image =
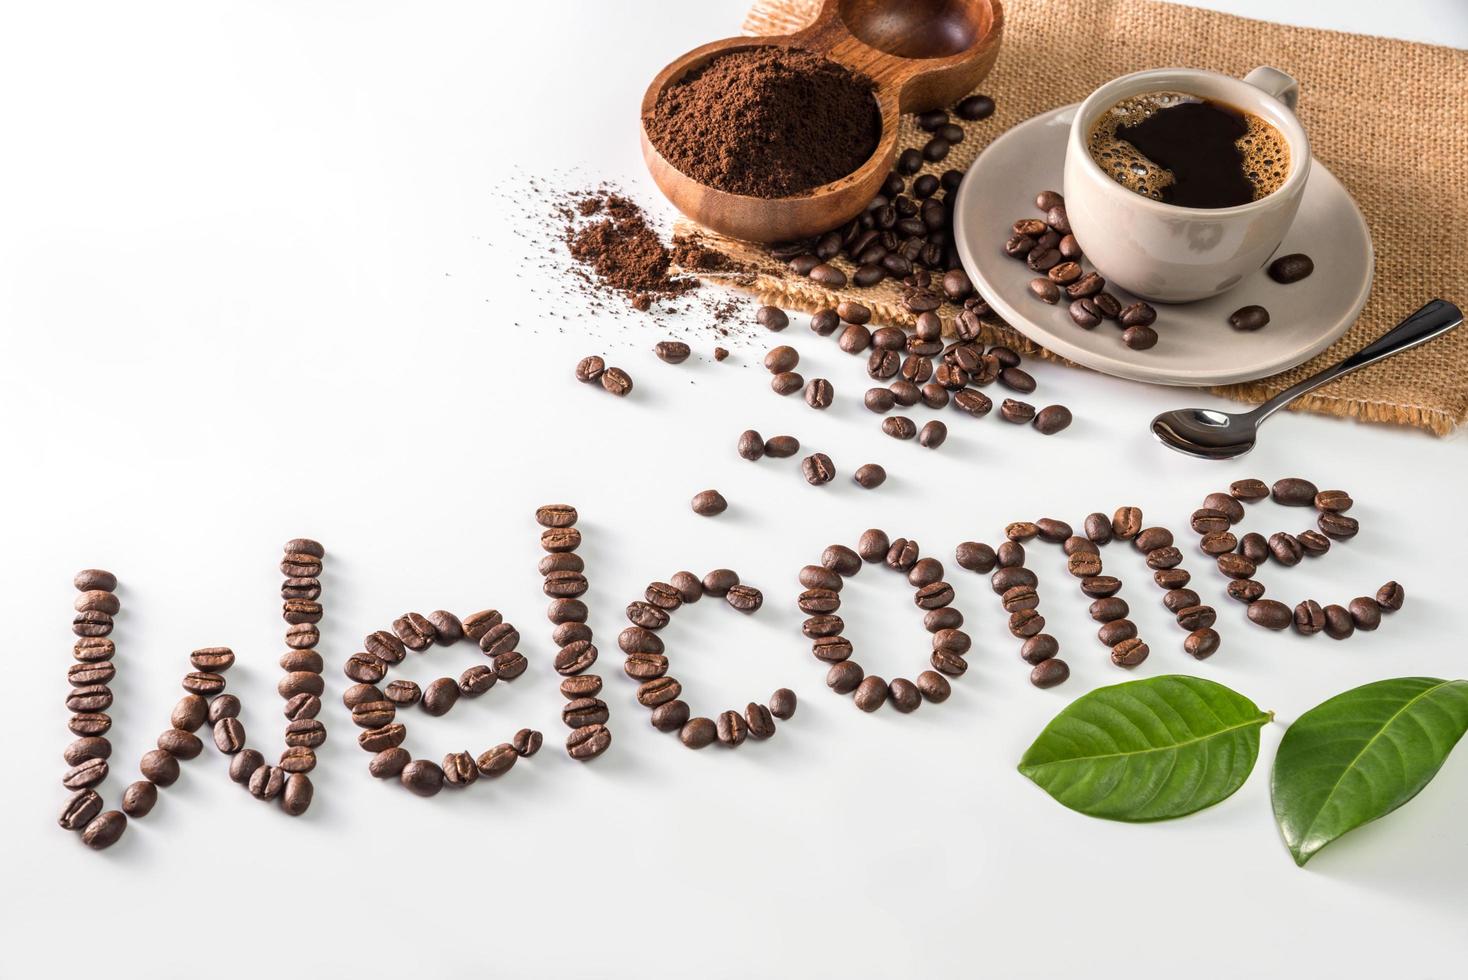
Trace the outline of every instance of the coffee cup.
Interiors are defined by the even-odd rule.
[[[1094,91],[1078,108],[1068,136],[1063,183],[1067,217],[1078,244],[1103,277],[1131,293],[1158,303],[1182,303],[1218,296],[1264,265],[1278,248],[1298,211],[1312,161],[1306,133],[1294,113],[1299,86],[1290,75],[1262,66],[1241,79],[1208,70],[1176,68],[1143,71],[1117,78]],[[1258,118],[1278,132],[1288,150],[1288,169],[1277,186],[1258,198],[1228,207],[1187,207],[1146,196],[1112,178],[1093,157],[1089,143],[1093,128],[1103,114],[1129,99],[1157,92],[1184,93]]]

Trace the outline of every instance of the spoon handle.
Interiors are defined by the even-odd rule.
[[[1434,299],[1406,318],[1388,332],[1354,354],[1287,389],[1260,405],[1254,413],[1258,421],[1262,421],[1296,398],[1343,375],[1424,343],[1454,328],[1463,322],[1464,318],[1458,307],[1442,299]]]

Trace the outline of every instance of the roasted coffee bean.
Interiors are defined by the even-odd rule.
[[[1078,326],[1087,329],[1093,328],[1099,324],[1103,318],[1100,309],[1094,301],[1088,298],[1076,298],[1068,305],[1068,313],[1073,322]]]
[[[1166,528],[1158,526],[1142,529],[1134,535],[1133,546],[1139,551],[1145,553],[1157,549],[1171,546],[1174,542],[1173,534]]]
[[[728,505],[726,499],[716,490],[710,489],[699,492],[691,499],[691,508],[695,514],[702,516],[715,516],[724,512]]]
[[[864,675],[859,665],[848,659],[833,664],[828,670],[826,682],[835,693],[844,695],[856,690]]]
[[[120,811],[113,810],[100,813],[88,822],[81,833],[83,843],[95,850],[101,850],[111,846],[122,836],[126,829],[127,817]]]
[[[264,765],[264,759],[259,751],[252,749],[243,749],[230,760],[229,775],[231,780],[240,784],[247,784],[254,772]]]
[[[521,637],[517,629],[509,623],[502,622],[488,628],[479,636],[478,643],[480,649],[491,658],[514,649],[519,645]],[[559,604],[564,608],[573,608],[568,605],[578,600],[556,600],[550,605],[553,609]],[[567,616],[561,621],[584,621],[584,617]]]
[[[1243,535],[1239,541],[1238,549],[1241,555],[1257,565],[1267,560],[1271,554],[1271,549],[1267,541],[1262,535],[1255,532],[1250,532]]]
[[[1012,567],[1010,568],[1000,568],[991,577],[991,586],[997,594],[1001,594],[1008,589],[1019,585],[1036,586],[1037,578],[1034,572],[1026,568]]]
[[[996,555],[992,547],[983,543],[970,541],[959,544],[955,551],[955,559],[958,565],[964,569],[981,573],[987,573],[995,567]]]
[[[601,356],[591,355],[581,359],[577,364],[575,370],[575,378],[584,383],[593,383],[599,381],[606,369],[605,361]]]
[[[1224,512],[1211,508],[1204,507],[1194,511],[1190,519],[1190,525],[1195,533],[1202,535],[1222,531],[1227,531],[1232,526],[1229,518]]]
[[[1293,624],[1296,631],[1302,635],[1313,635],[1322,631],[1325,627],[1326,621],[1324,611],[1318,602],[1311,600],[1305,600],[1296,605],[1293,612]]]
[[[1284,532],[1277,532],[1268,538],[1268,546],[1270,553],[1274,560],[1285,566],[1292,566],[1298,564],[1303,556],[1303,547],[1295,536]]]
[[[289,722],[285,731],[285,743],[289,746],[295,747],[300,746],[315,748],[323,744],[326,739],[326,729],[321,721],[314,719],[302,719]]]
[[[320,632],[316,624],[295,624],[288,627],[285,638],[287,646],[295,650],[308,650],[317,646],[320,640]]]
[[[947,426],[942,422],[935,419],[925,423],[918,435],[918,443],[925,448],[934,449],[939,448],[947,439]]]
[[[1043,277],[1038,277],[1031,280],[1028,287],[1030,294],[1040,301],[1052,305],[1058,303],[1062,295],[1061,287],[1049,278]]]
[[[634,386],[632,378],[625,370],[617,367],[607,367],[600,377],[600,382],[604,390],[618,397],[624,397],[631,393]],[[424,763],[431,766],[433,763]]]
[[[279,568],[282,574],[288,578],[318,577],[322,569],[321,557],[304,552],[288,552],[283,555]]]
[[[246,735],[244,727],[236,717],[225,717],[215,722],[213,726],[213,740],[219,751],[225,754],[234,754],[244,749],[246,744]]]
[[[1293,621],[1293,612],[1287,605],[1276,600],[1261,598],[1250,603],[1247,608],[1248,617],[1253,623],[1272,630],[1282,630],[1290,626]]]
[[[1125,618],[1103,623],[1097,632],[1098,640],[1109,647],[1114,647],[1124,641],[1135,638],[1137,634],[1137,628],[1133,622]]]
[[[1010,236],[1003,245],[1004,252],[1012,258],[1024,259],[1037,247],[1037,240],[1035,236],[1017,233]],[[1048,283],[1048,280],[1037,279],[1035,282],[1043,281]],[[1056,292],[1058,298],[1058,288]]]
[[[661,341],[656,344],[654,349],[657,357],[667,363],[672,364],[680,364],[687,360],[691,353],[690,345],[679,341]]]
[[[885,680],[875,675],[869,675],[862,680],[856,689],[854,696],[854,702],[859,709],[869,713],[877,710],[886,702],[888,695],[888,686]]]
[[[713,597],[724,597],[730,588],[738,584],[739,580],[738,574],[728,569],[716,569],[707,573],[702,580],[703,589],[706,594]]]
[[[884,560],[890,547],[890,542],[886,533],[880,529],[872,528],[863,532],[859,539],[857,549],[858,557],[867,562],[878,562]]]
[[[1380,608],[1385,611],[1395,611],[1401,609],[1404,603],[1405,595],[1403,587],[1395,581],[1389,581],[1376,592],[1375,600]]]
[[[1036,383],[1032,376],[1018,367],[1004,367],[997,378],[1000,384],[1018,393],[1029,393],[1035,391]]]
[[[751,613],[759,609],[762,604],[762,593],[756,588],[743,584],[739,584],[729,588],[724,597],[726,602],[732,607],[740,612]]]
[[[1062,405],[1050,405],[1038,411],[1033,420],[1034,428],[1044,435],[1053,435],[1069,427],[1072,421],[1072,414],[1069,409]]]
[[[871,411],[881,414],[891,410],[897,402],[894,393],[887,388],[870,388],[864,395],[864,405]]]
[[[349,710],[364,702],[382,700],[384,695],[377,687],[370,683],[357,683],[347,688],[344,692],[342,698],[343,703]]]
[[[120,602],[114,593],[108,590],[94,589],[81,592],[74,600],[74,609],[78,612],[99,612],[115,616],[120,610]]]
[[[1102,569],[1102,563],[1098,555],[1088,552],[1080,551],[1069,556],[1067,562],[1067,569],[1071,575],[1080,578],[1087,578],[1099,575]]]
[[[561,695],[569,700],[585,697],[595,697],[601,692],[603,684],[602,678],[596,675],[584,674],[564,678],[559,687]]]
[[[1155,330],[1151,326],[1128,326],[1123,332],[1122,337],[1123,343],[1128,347],[1135,350],[1146,350],[1156,346],[1159,338]]]
[[[166,787],[176,782],[180,771],[178,760],[168,753],[160,749],[153,749],[143,754],[139,764],[141,774],[155,784]]]
[[[301,816],[309,809],[314,793],[314,786],[303,771],[294,771],[286,778],[281,797],[281,809],[290,816]]]
[[[1239,500],[1248,501],[1256,501],[1270,496],[1269,487],[1261,481],[1256,479],[1242,479],[1233,482],[1230,486],[1230,494]]]
[[[1317,487],[1310,481],[1298,478],[1284,478],[1274,483],[1271,489],[1271,496],[1276,503],[1287,506],[1308,506],[1313,504],[1318,491]]]
[[[1088,608],[1088,613],[1093,620],[1102,623],[1117,619],[1121,619],[1129,616],[1129,607],[1125,600],[1115,597],[1103,597],[1093,601]]]
[[[945,607],[951,604],[955,598],[953,588],[946,582],[939,581],[923,586],[916,591],[914,598],[915,604],[920,608],[927,610]]]
[[[423,710],[435,717],[448,713],[458,702],[461,692],[454,678],[437,678],[423,689]]]
[[[1065,287],[1065,293],[1068,298],[1076,302],[1090,301],[1089,309],[1094,310],[1099,317],[1108,318],[1094,298],[1101,293],[1106,284],[1104,279],[1095,272],[1086,272],[1079,278]],[[1062,240],[1062,255],[1063,251],[1064,240]]]
[[[904,380],[900,380],[891,384],[888,389],[892,395],[896,404],[905,407],[911,407],[921,402],[921,390],[917,384]]]
[[[1309,276],[1313,272],[1314,266],[1310,257],[1302,253],[1292,253],[1277,258],[1271,262],[1267,268],[1269,276],[1275,281],[1282,284],[1290,284],[1301,280]]]
[[[91,736],[78,738],[68,745],[63,755],[64,760],[68,766],[73,766],[91,758],[106,759],[111,757],[112,746],[109,740],[100,737]]]
[[[884,468],[878,464],[868,463],[861,466],[856,470],[853,479],[860,486],[866,489],[873,489],[879,487],[885,482],[887,474]]]
[[[943,564],[934,558],[928,557],[917,560],[907,571],[908,583],[915,588],[920,588],[941,581],[944,574]]]
[[[1206,554],[1214,556],[1234,550],[1238,543],[1237,537],[1228,531],[1216,531],[1204,535],[1200,541],[1200,549]]]
[[[129,785],[124,791],[121,802],[121,808],[124,814],[131,818],[140,818],[146,816],[155,807],[158,797],[157,786],[148,780],[139,780]]]
[[[318,696],[303,693],[291,697],[283,707],[283,714],[290,721],[313,718],[318,716],[322,707],[322,702]]]
[[[1355,628],[1364,631],[1372,631],[1378,628],[1380,624],[1382,611],[1381,607],[1374,598],[1362,596],[1352,599],[1348,605],[1349,614]]]
[[[1056,686],[1068,679],[1070,673],[1068,665],[1056,656],[1044,660],[1034,666],[1030,675],[1030,680],[1033,685],[1042,689]]]
[[[898,353],[890,350],[874,349],[869,356],[867,370],[870,377],[879,380],[883,380],[891,378],[898,374],[903,360]]]
[[[477,643],[489,630],[503,622],[502,616],[497,610],[489,609],[473,613],[463,618],[462,623],[463,630],[469,638]]]
[[[1177,612],[1176,619],[1178,625],[1187,630],[1192,631],[1213,626],[1216,621],[1216,611],[1213,607],[1205,605],[1195,605],[1183,609]]]
[[[283,751],[277,767],[287,774],[304,774],[314,769],[317,761],[314,749],[308,746],[290,746]]]
[[[1112,647],[1110,657],[1113,664],[1117,666],[1130,668],[1144,662],[1150,652],[1149,648],[1146,643],[1137,638],[1131,638],[1120,641]]]
[[[81,831],[101,812],[104,804],[100,795],[91,789],[85,789],[74,794],[68,801],[58,819],[58,823],[64,830]]]
[[[757,740],[765,740],[775,735],[775,723],[771,710],[765,706],[751,701],[746,707],[744,714],[748,736]]]
[[[744,717],[737,711],[730,710],[721,713],[716,719],[716,732],[718,740],[722,743],[731,747],[735,747],[743,743],[748,735],[748,726]]]
[[[428,620],[434,627],[442,644],[454,644],[465,636],[463,625],[457,616],[445,610],[437,610],[428,614]],[[544,575],[556,571],[581,571],[581,559],[573,554],[547,555],[541,562],[541,570]],[[571,517],[574,521],[574,509],[566,508],[571,511]]]
[[[581,533],[573,527],[565,528],[550,528],[543,531],[540,537],[541,546],[546,552],[559,553],[575,551],[581,543]]]
[[[1191,580],[1191,575],[1187,570],[1180,567],[1155,570],[1153,574],[1154,581],[1159,588],[1167,590],[1182,588],[1188,585]]]
[[[1123,308],[1119,316],[1120,321],[1125,327],[1138,326],[1151,326],[1156,320],[1156,310],[1149,304],[1144,301],[1137,301]]]
[[[787,458],[796,454],[799,450],[800,443],[795,437],[780,435],[766,440],[764,447],[765,454],[773,458]]]
[[[73,633],[79,637],[103,637],[109,635],[113,628],[113,618],[106,613],[95,611],[85,611],[77,614],[73,620]]]
[[[1342,640],[1350,637],[1355,631],[1355,624],[1350,613],[1346,608],[1336,604],[1326,605],[1323,611],[1325,618],[1324,632],[1333,639]]]
[[[568,504],[558,503],[543,505],[537,508],[535,514],[537,522],[544,528],[563,528],[572,526],[577,522],[578,513],[575,507]]]
[[[106,760],[99,758],[89,758],[73,766],[63,775],[62,783],[65,788],[75,791],[93,787],[106,779],[109,771],[109,765]]]
[[[66,699],[66,705],[69,711],[76,713],[87,713],[104,711],[113,704],[113,696],[111,690],[105,685],[91,685],[74,688]]]
[[[810,485],[817,486],[829,483],[835,478],[836,470],[829,456],[818,452],[805,457],[801,464],[802,474]]]
[[[976,417],[981,417],[987,414],[992,408],[992,401],[984,394],[971,388],[957,392],[954,396],[954,403],[956,407]]]
[[[190,693],[208,697],[221,692],[225,689],[225,679],[218,673],[207,671],[193,671],[185,675],[182,684],[183,688]]]
[[[524,673],[528,668],[528,660],[523,654],[513,651],[494,656],[493,664],[496,674],[505,681],[512,681]]]
[[[1347,492],[1339,490],[1326,490],[1317,492],[1314,499],[1314,504],[1318,510],[1329,512],[1343,513],[1351,508],[1354,502]]]
[[[1143,520],[1143,513],[1138,507],[1119,507],[1114,513],[1112,519],[1112,527],[1114,536],[1120,540],[1131,540],[1141,531]]]
[[[1113,576],[1099,575],[1085,578],[1081,580],[1080,587],[1083,594],[1092,598],[1103,598],[1115,595],[1121,589],[1121,581]]]
[[[277,682],[277,690],[282,699],[288,699],[302,693],[320,697],[324,690],[324,680],[319,673],[308,671],[297,671],[286,674]]]
[[[1270,322],[1270,315],[1265,308],[1256,304],[1251,304],[1240,308],[1232,313],[1229,317],[1229,322],[1233,329],[1243,332],[1251,332],[1261,329]]]
[[[415,612],[409,612],[395,620],[392,625],[395,634],[407,648],[417,651],[424,650],[437,639],[436,630],[427,618]]]
[[[320,654],[313,650],[290,650],[281,656],[278,663],[282,670],[288,673],[300,672],[321,673],[324,668],[324,661]]]
[[[801,611],[809,615],[826,614],[834,612],[840,607],[840,597],[835,591],[821,588],[813,588],[802,592],[798,599],[798,605]]]
[[[300,599],[288,599],[283,602],[283,617],[286,622],[291,624],[316,623],[320,621],[323,615],[323,609],[320,603],[312,600]]]
[[[916,541],[900,537],[892,540],[891,544],[884,559],[885,564],[889,567],[899,571],[908,572],[920,558],[920,548]]]
[[[1047,278],[1055,284],[1064,286],[1075,282],[1082,277],[1082,269],[1078,262],[1070,261],[1062,261],[1047,271]]]
[[[807,404],[814,409],[823,410],[831,405],[834,397],[834,391],[829,381],[821,378],[816,378],[807,383],[804,390],[804,397]]]
[[[445,781],[445,774],[441,767],[428,760],[416,759],[407,763],[400,771],[399,778],[402,785],[417,796],[430,797],[436,795],[442,788]]]
[[[562,708],[562,720],[568,727],[575,728],[597,724],[604,724],[609,718],[608,706],[598,698],[581,698],[569,702]],[[676,687],[676,681],[670,682]],[[655,680],[646,683],[657,683]]]
[[[1201,605],[1201,600],[1198,594],[1194,590],[1183,588],[1169,590],[1163,597],[1163,604],[1168,610],[1176,615],[1183,610],[1193,606]]]
[[[102,712],[88,712],[75,714],[68,720],[68,729],[76,736],[102,736],[110,729],[112,722],[110,716]]]
[[[1006,398],[1001,404],[1000,415],[1006,421],[1017,424],[1029,423],[1034,417],[1036,413],[1034,406],[1024,402]]]
[[[1241,579],[1251,578],[1256,573],[1256,564],[1241,554],[1226,554],[1218,556],[1217,565],[1222,573],[1230,578]]]
[[[76,574],[73,581],[74,586],[79,592],[100,591],[110,592],[115,591],[117,584],[116,576],[111,572],[99,569],[84,569]]]
[[[1347,515],[1330,511],[1322,511],[1317,518],[1317,526],[1327,537],[1339,540],[1344,540],[1352,538],[1358,533],[1359,527],[1357,520]]]
[[[195,734],[177,729],[170,728],[159,735],[156,742],[158,748],[179,759],[186,760],[195,758],[202,752],[203,743]]]
[[[1228,595],[1235,600],[1248,604],[1262,597],[1265,593],[1265,586],[1261,583],[1251,579],[1231,580],[1227,585],[1226,590]]]
[[[1001,604],[1006,612],[1013,613],[1023,609],[1032,609],[1037,608],[1039,600],[1038,595],[1033,587],[1020,585],[1006,590],[1001,596]]]
[[[110,661],[115,654],[115,646],[112,640],[102,637],[82,637],[77,640],[73,648],[73,656],[78,662],[97,663]]]
[[[1000,544],[996,552],[996,562],[1000,568],[1018,568],[1024,565],[1026,560],[1026,553],[1024,547],[1016,540],[1006,540]],[[1010,525],[1006,532],[1025,540],[1037,535],[1037,525],[1026,525],[1036,529],[1035,531],[1012,531],[1017,525]]]
[[[1244,516],[1243,506],[1232,494],[1216,492],[1207,495],[1204,499],[1202,509],[1215,511],[1224,515],[1231,524],[1235,524],[1242,520]]]
[[[401,662],[406,655],[406,647],[403,641],[395,634],[384,630],[380,630],[368,635],[364,640],[364,646],[368,654],[387,664],[395,664]]]
[[[1154,549],[1146,553],[1146,563],[1150,569],[1172,569],[1181,564],[1183,556],[1178,548],[1169,546]]]
[[[378,701],[364,702],[355,706],[352,710],[352,722],[362,728],[377,728],[391,723],[395,720],[396,708],[394,701],[385,700]],[[413,685],[415,697],[417,694],[416,685]]]
[[[474,762],[474,757],[467,753],[450,753],[443,758],[443,784],[450,786],[466,786],[475,780],[479,779],[479,769]]]
[[[366,730],[359,734],[358,739],[359,744],[365,751],[376,752],[400,745],[405,738],[406,732],[405,726],[398,722],[375,729]]]

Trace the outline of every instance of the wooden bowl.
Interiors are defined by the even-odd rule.
[[[880,189],[895,161],[899,115],[948,106],[970,92],[990,71],[999,51],[1003,22],[1001,0],[825,0],[815,22],[791,35],[728,38],[703,45],[674,60],[655,77],[644,95],[641,115],[644,120],[664,90],[713,58],[733,50],[773,46],[803,49],[835,61],[872,80],[881,121],[881,134],[875,152],[857,170],[835,181],[789,197],[763,198],[731,193],[707,186],[680,172],[659,153],[642,126],[641,142],[644,158],[658,188],[685,216],[723,235],[756,242],[781,242],[812,236],[838,227],[861,213]]]

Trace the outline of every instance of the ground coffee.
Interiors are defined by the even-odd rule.
[[[811,52],[768,46],[735,51],[716,57],[667,88],[643,121],[647,134],[662,155],[681,172],[719,190],[763,198],[787,197],[833,181],[855,171],[875,151],[882,128],[870,80]]]
[[[698,287],[695,279],[672,276],[670,253],[637,204],[619,193],[607,191],[582,196],[575,203],[576,217],[585,220],[568,222],[565,234],[568,249],[573,259],[587,267],[601,285],[627,293],[638,308],[645,309],[657,298],[678,295]]]

